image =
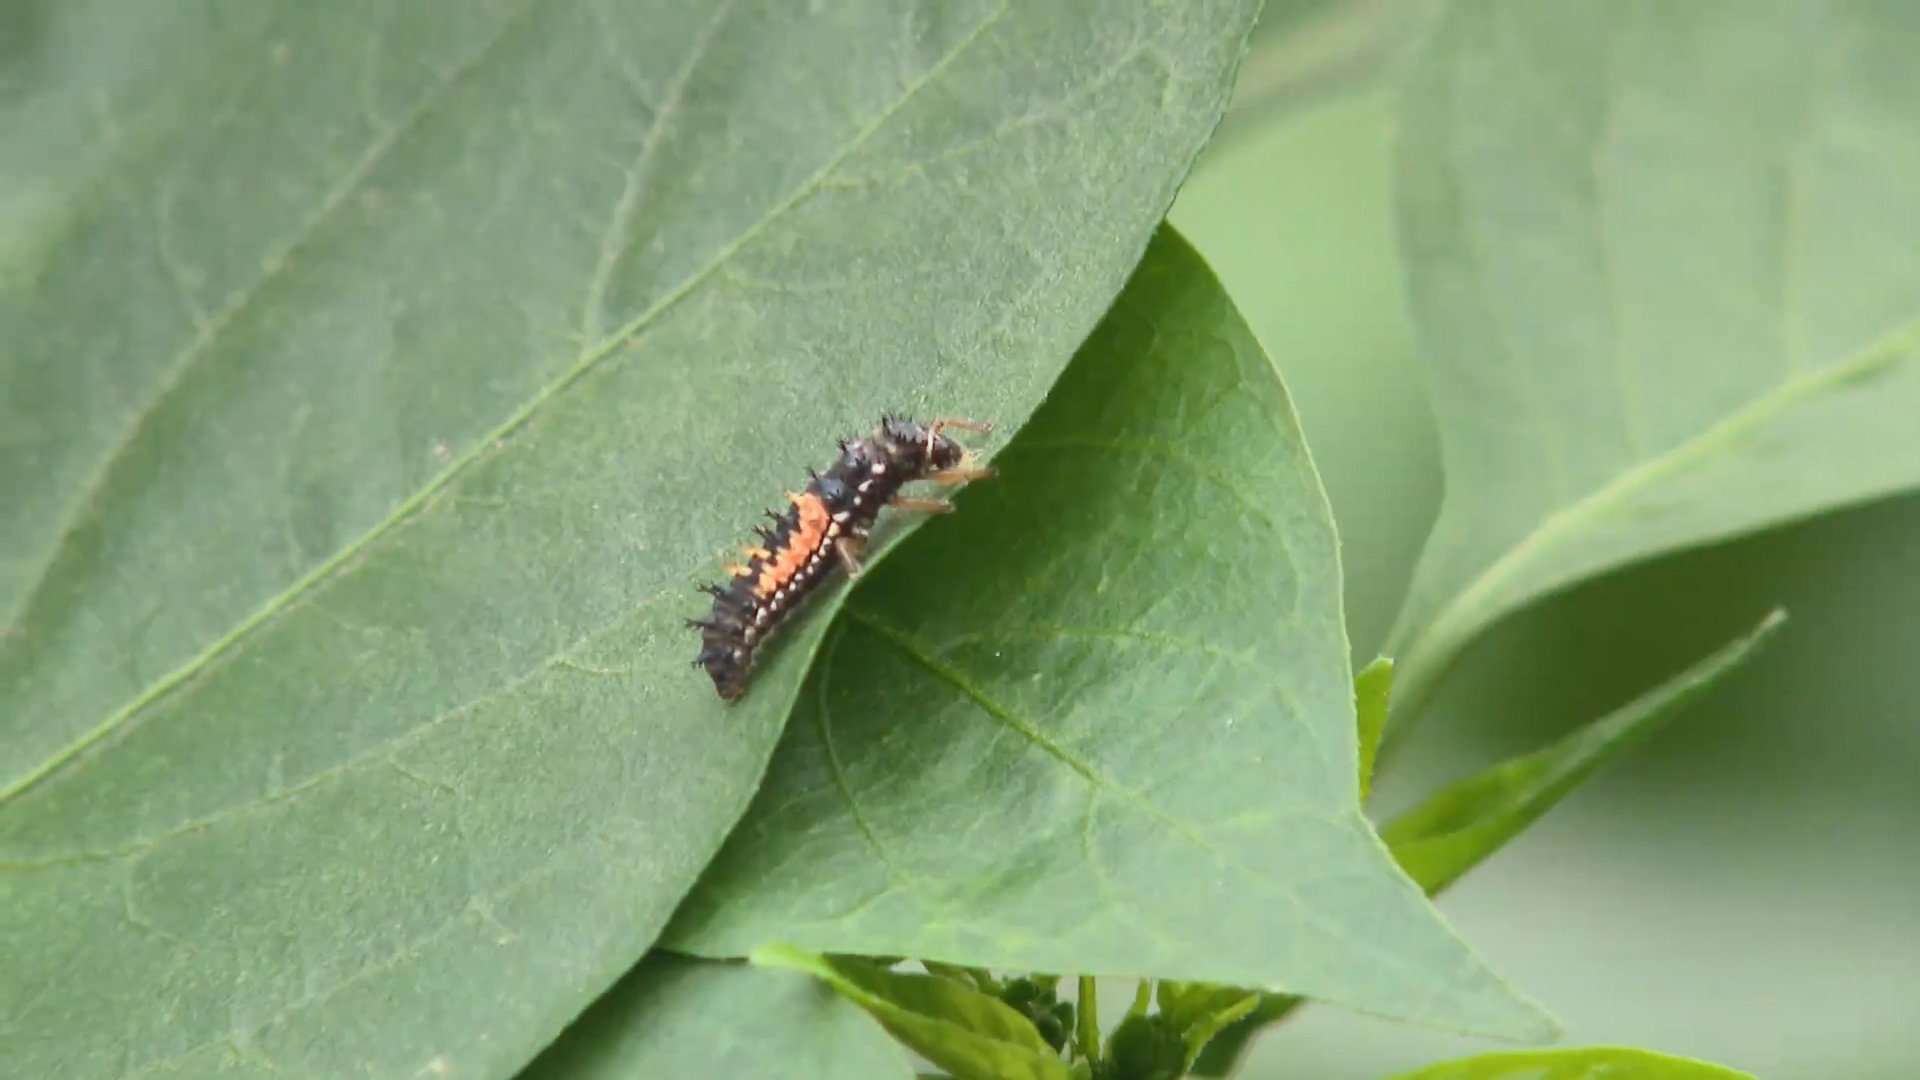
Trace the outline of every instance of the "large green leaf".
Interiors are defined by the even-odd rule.
[[[724,710],[688,661],[691,590],[781,488],[888,405],[1021,422],[1122,283],[1225,100],[1252,2],[1059,4],[530,2],[320,4],[239,0],[192,5],[80,0],[31,6],[9,25],[0,202],[0,612],[0,925],[5,1075],[501,1075],[520,1065],[639,956],[748,800],[823,620],[809,621],[738,709]]]
[[[1443,789],[1379,830],[1398,864],[1430,895],[1438,895],[1537,821],[1599,769],[1644,740],[1746,661],[1785,623],[1785,613],[1775,611],[1751,632],[1619,709],[1579,729],[1541,750],[1501,763]],[[1194,1071],[1201,1076],[1231,1076],[1251,1039],[1262,1028],[1283,1019],[1302,1003],[1298,996],[1266,995],[1247,1018],[1226,1028],[1206,1049]],[[1385,685],[1375,684],[1377,710],[1385,711]],[[1364,671],[1358,684],[1364,714],[1368,697]],[[1367,671],[1380,671],[1379,661]]]
[[[1446,1063],[1395,1076],[1392,1080],[1754,1080],[1746,1074],[1711,1064],[1630,1048],[1578,1048],[1561,1050],[1488,1054]]]
[[[1454,5],[1405,101],[1400,200],[1411,286],[1426,343],[1446,468],[1446,500],[1389,650],[1401,663],[1396,714],[1417,711],[1459,651],[1492,621],[1535,598],[1626,563],[1882,496],[1920,483],[1920,135],[1920,7],[1899,4],[1578,2],[1545,4],[1520,1]]]
[[[960,512],[922,531],[911,553],[865,580],[799,705],[759,797],[669,931],[672,947],[731,956],[776,939],[826,951],[915,956],[995,968],[1165,977],[1298,992],[1439,1026],[1538,1036],[1548,1023],[1482,967],[1398,871],[1358,810],[1354,704],[1333,525],[1280,378],[1198,256],[1167,230],[1029,426],[1000,454],[1001,477],[965,490]]]
[[[712,963],[656,952],[621,980],[521,1074],[522,1080],[653,1080],[700,1077],[764,1080],[912,1080],[913,1070],[902,1048],[870,1018],[810,977],[733,963]]]
[[[1441,0],[1270,0],[1264,8],[1219,136],[1226,140],[1318,105],[1339,94],[1363,91],[1395,77],[1437,22],[1444,5]]]

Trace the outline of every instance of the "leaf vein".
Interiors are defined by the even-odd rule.
[[[581,315],[581,341],[591,341],[600,337],[605,298],[635,216],[645,195],[659,150],[672,134],[673,126],[695,72],[712,47],[731,10],[733,0],[721,0],[703,32],[695,39],[678,70],[674,73],[633,163],[626,171],[621,193],[603,235],[597,263],[589,284]]]
[[[510,696],[550,671],[584,671],[594,674],[610,674],[603,669],[587,668],[571,658],[572,654],[627,625],[666,600],[682,595],[678,587],[666,589],[626,610],[619,617],[584,634],[518,676],[462,702],[450,706],[417,725],[383,739],[280,790],[203,815],[114,848],[54,855],[28,861],[0,863],[0,873],[24,872],[138,856],[167,841],[210,828],[230,819],[265,810],[299,797],[362,766],[377,763],[386,764],[419,782],[459,793],[448,784],[407,771],[393,756],[449,722],[485,705]]]
[[[11,784],[0,789],[0,805],[25,792],[129,721],[149,704],[181,685],[323,580],[360,556],[366,548],[420,510],[451,482],[539,411],[550,400],[572,385],[723,266],[747,244],[820,187],[824,180],[1007,14],[1011,0],[1005,0],[914,82],[908,86],[821,168],[675,289],[617,330],[614,335],[577,358],[575,363],[392,511],[387,517],[281,592],[200,653],[153,683],[144,691]]]
[[[1915,317],[1839,363],[1803,373],[1730,412],[1686,442],[1622,472],[1593,492],[1549,515],[1507,549],[1446,605],[1407,648],[1400,685],[1405,688],[1403,709],[1415,712],[1468,635],[1503,611],[1502,590],[1562,538],[1603,517],[1611,509],[1695,463],[1710,458],[1743,435],[1809,401],[1875,371],[1920,357],[1920,317]]]
[[[1083,778],[1094,790],[1114,793],[1183,840],[1213,857],[1222,869],[1237,874],[1262,895],[1290,907],[1302,921],[1337,937],[1337,929],[1327,916],[1304,901],[1295,891],[1274,881],[1269,874],[1248,865],[1145,796],[1122,785],[1046,737],[1029,722],[1017,716],[972,683],[962,673],[937,660],[908,635],[860,612],[848,611],[848,618],[883,637],[924,670],[960,692],[1003,728],[1018,735]],[[1343,828],[1355,828],[1372,834],[1356,807],[1336,814],[1321,814],[1307,808],[1290,808],[1286,814],[1314,819]],[[1378,956],[1384,965],[1416,971],[1416,962],[1380,943],[1364,940],[1351,943],[1355,948]],[[1463,970],[1473,968],[1474,962],[1465,954],[1458,961]]]
[[[455,86],[479,66],[510,37],[509,30],[544,0],[530,0],[510,17],[501,21],[498,31],[466,60],[452,66],[425,90],[399,123],[377,134],[354,164],[326,193],[289,240],[262,260],[260,273],[232,295],[220,310],[207,318],[187,291],[168,244],[159,244],[162,268],[194,326],[194,335],[174,358],[147,401],[129,415],[122,429],[64,514],[54,541],[8,615],[9,637],[43,592],[60,555],[97,502],[114,471],[150,420],[183,382],[186,375],[211,352],[226,330],[292,265],[292,257],[315,238],[370,177],[373,172]],[[12,792],[0,790],[0,803]]]

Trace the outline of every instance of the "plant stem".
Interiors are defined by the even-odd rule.
[[[1078,991],[1075,1038],[1076,1050],[1079,1057],[1098,1062],[1100,1055],[1100,1037],[1095,979],[1091,976],[1079,976],[1077,981]]]
[[[1141,979],[1137,984],[1133,1003],[1128,1011],[1128,1016],[1145,1016],[1152,1000],[1153,984],[1152,979]]]

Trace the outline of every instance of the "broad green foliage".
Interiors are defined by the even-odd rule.
[[[1354,86],[1382,82],[1399,69],[1430,32],[1444,6],[1443,0],[1271,0],[1265,5],[1236,86],[1236,91],[1220,133],[1222,139],[1323,103]]]
[[[1490,3],[1453,5],[1406,97],[1399,194],[1410,286],[1426,344],[1446,470],[1446,500],[1391,646],[1401,669],[1399,713],[1416,712],[1458,652],[1498,617],[1544,594],[1637,559],[1778,524],[1909,488],[1920,479],[1920,171],[1920,5],[1755,4],[1734,0],[1685,3]]]
[[[1748,657],[1781,626],[1785,616],[1777,611],[1749,634],[1619,710],[1576,731],[1542,750],[1501,764],[1443,789],[1381,830],[1398,864],[1430,894],[1437,894],[1531,825],[1600,767],[1644,739]]]
[[[1002,969],[1148,975],[1299,993],[1440,1026],[1534,1038],[1548,1023],[1495,979],[1449,931],[1391,861],[1358,810],[1353,708],[1333,526],[1282,384],[1209,271],[1185,243],[1167,230],[1029,426],[996,458],[1002,474],[962,492],[959,513],[926,527],[909,550],[863,581],[802,697],[758,799],[668,931],[672,948],[734,956],[773,940],[834,952],[912,956]]]
[[[770,946],[753,954],[757,965],[787,968],[815,975],[867,1011],[902,1042],[959,1080],[1073,1080],[1074,1073],[1025,1017],[993,997],[949,979],[890,971],[858,959],[832,960],[787,946]]]
[[[1748,1074],[1697,1061],[1626,1048],[1583,1048],[1562,1050],[1488,1054],[1402,1074],[1391,1080],[1754,1080]]]
[[[682,1077],[749,1078],[756,1080],[911,1080],[913,1072],[905,1052],[876,1023],[814,979],[789,972],[763,970],[738,963],[712,963],[656,952],[619,982],[520,1075],[523,1080],[657,1080]]]
[[[1395,860],[1429,895],[1437,895],[1534,823],[1600,768],[1651,735],[1687,705],[1747,661],[1782,626],[1785,615],[1775,611],[1750,633],[1622,708],[1578,730],[1549,747],[1503,763],[1442,790],[1380,830]],[[1246,1019],[1230,1023],[1199,1057],[1194,1071],[1201,1076],[1229,1076],[1255,1033],[1289,1014],[1303,1002],[1294,995],[1264,995]],[[1377,660],[1355,678],[1361,715],[1360,732],[1363,751],[1368,741],[1368,715],[1375,717],[1374,738],[1387,711],[1391,665]]]
[[[9,42],[0,132],[0,618],[0,1000],[5,1076],[509,1075],[640,956],[748,801],[829,610],[796,631],[739,708],[723,709],[688,662],[694,581],[710,576],[762,507],[887,406],[987,417],[1017,428],[1119,288],[1224,103],[1252,1],[1100,4],[1098,17],[1046,3],[523,2],[219,0],[190,6],[79,0],[35,5]]]

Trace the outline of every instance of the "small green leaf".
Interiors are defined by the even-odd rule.
[[[657,1080],[669,1077],[752,1078],[756,1080],[903,1080],[914,1075],[906,1054],[870,1017],[813,979],[787,971],[764,970],[739,963],[716,963],[656,952],[631,971],[518,1076],[520,1080]]]
[[[1031,422],[996,458],[1000,476],[962,491],[959,511],[920,531],[910,553],[866,577],[797,708],[759,797],[669,929],[671,947],[722,957],[777,939],[828,952],[907,955],[1007,969],[1166,977],[1293,992],[1440,1027],[1532,1039],[1548,1034],[1551,1022],[1480,963],[1394,865],[1358,808],[1355,704],[1333,524],[1282,380],[1202,260],[1169,228],[1153,244],[1131,283]]]
[[[1262,995],[1243,989],[1206,984],[1160,981],[1155,989],[1158,1014],[1171,1028],[1179,1033],[1187,1049],[1183,1068],[1190,1067],[1207,1044],[1222,1030],[1250,1014],[1260,1003]]]
[[[1081,1061],[1097,1057],[1100,1049],[1100,1033],[1097,1003],[1097,980],[1091,976],[1079,976],[1077,980],[1077,1009],[1074,1042]]]
[[[1920,42],[1920,4],[1691,0],[1681,3],[1452,3],[1403,99],[1397,193],[1410,292],[1422,334],[1446,474],[1444,501],[1388,649],[1401,665],[1395,717],[1415,716],[1460,652],[1495,620],[1539,598],[1624,565],[1910,490],[1920,483],[1920,199],[1920,81],[1909,77]]]
[[[1487,1054],[1396,1075],[1388,1080],[1755,1080],[1748,1074],[1716,1065],[1631,1048],[1580,1048],[1570,1049]]]
[[[972,989],[993,993],[995,989],[990,976],[984,979],[980,976],[986,974],[977,969],[931,961],[922,961],[923,965],[929,974],[955,982]],[[892,966],[892,962],[881,962],[880,966],[887,967]],[[867,957],[869,961],[880,962],[881,958]]]
[[[1163,1017],[1156,1014],[1128,1014],[1109,1037],[1101,1066],[1094,1071],[1099,1080],[1172,1080],[1182,1074],[1188,1059],[1187,1048],[1181,1032]]]
[[[771,945],[753,951],[754,964],[800,971],[816,976],[869,1013],[904,1044],[959,1080],[1071,1080],[1072,1072],[1026,1018],[997,999],[945,978],[894,972],[854,959],[832,959],[786,945]]]
[[[1450,786],[1383,828],[1382,834],[1400,865],[1430,893],[1438,893],[1524,830],[1604,764],[1640,742],[1706,690],[1745,661],[1783,625],[1785,614],[1776,610],[1749,633],[1621,709],[1536,752],[1505,762]]]
[[[1364,802],[1369,796],[1378,750],[1388,715],[1393,677],[1393,662],[1388,657],[1378,657],[1355,676],[1355,689],[1359,758],[1359,780],[1360,798]]]
[[[1125,1015],[1129,1018],[1146,1016],[1149,1012],[1152,1002],[1153,980],[1149,979],[1142,979],[1135,982],[1133,999]]]
[[[1191,1074],[1199,1077],[1223,1077],[1232,1075],[1237,1071],[1241,1058],[1254,1037],[1264,1028],[1280,1021],[1304,1004],[1305,1000],[1295,995],[1277,994],[1263,994],[1255,1007],[1244,1016],[1226,1026],[1201,1050],[1191,1067]]]
[[[1154,989],[1156,1010],[1178,1030],[1184,1031],[1209,1016],[1233,1007],[1250,992],[1243,989],[1200,983],[1163,980],[1156,984]]]

